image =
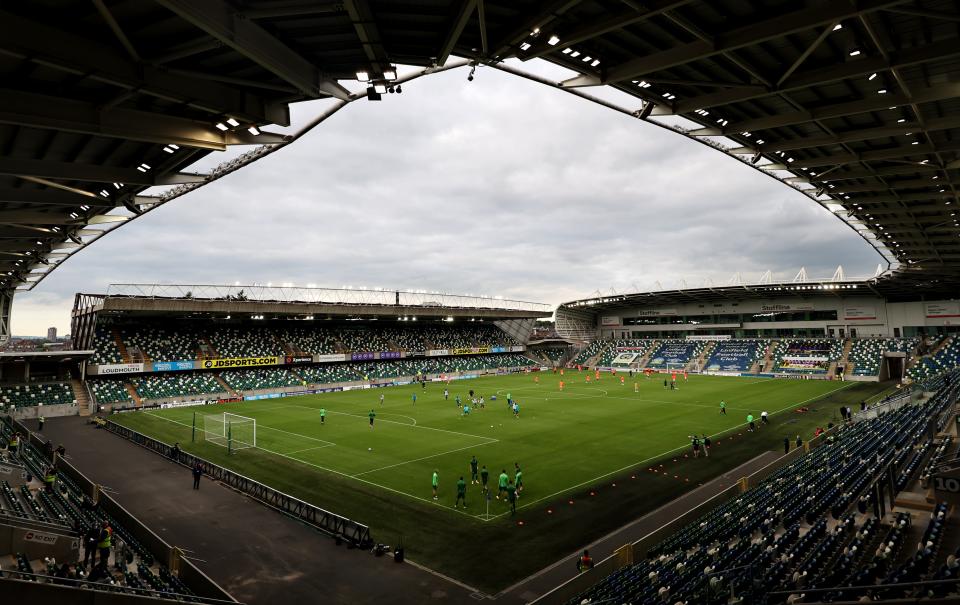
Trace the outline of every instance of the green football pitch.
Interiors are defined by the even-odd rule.
[[[376,540],[393,543],[402,535],[409,554],[421,562],[488,590],[535,570],[600,533],[642,515],[644,503],[654,507],[767,449],[780,449],[783,437],[809,439],[815,426],[825,426],[843,403],[851,404],[880,392],[877,384],[698,376],[680,379],[676,390],[664,389],[663,376],[628,378],[603,374],[601,381],[586,382],[586,372],[566,371],[564,391],[559,391],[560,376],[549,373],[516,374],[440,383],[330,393],[212,406],[177,408],[113,415],[114,421],[228,467],[236,471],[369,526]],[[524,556],[512,570],[476,577],[469,565],[450,560],[451,549],[467,557],[487,556],[476,541],[508,539],[560,550]],[[204,440],[203,415],[228,412],[256,420],[256,447],[228,453],[224,446]],[[655,462],[680,458],[680,482],[648,485],[651,477],[621,488],[621,504],[640,496],[630,508],[620,509],[610,489],[575,512],[572,498],[632,478]],[[489,469],[492,490],[502,469],[513,478],[515,463],[522,467],[524,487],[514,516],[505,501],[485,498],[479,485],[470,484],[470,456]],[[547,530],[555,523],[578,518],[577,528],[565,527],[566,539],[549,539],[518,533],[518,527],[538,525]],[[712,435],[716,443],[709,461],[686,459],[692,433]],[[457,394],[466,402],[471,389],[487,403],[464,417],[454,401]],[[771,425],[752,435],[744,431],[747,413],[759,418],[763,410],[771,414]],[[456,482],[462,475],[468,484],[466,507],[455,508]],[[505,404],[508,392],[521,405],[517,418]],[[432,500],[431,476],[439,472],[439,500]],[[794,410],[805,405],[815,411],[798,415]],[[726,401],[727,415],[719,414],[719,401]],[[320,408],[326,409],[326,423],[320,424]],[[603,522],[582,517],[603,514]],[[376,415],[372,428],[368,420],[371,410]],[[196,439],[191,440],[196,413]]]

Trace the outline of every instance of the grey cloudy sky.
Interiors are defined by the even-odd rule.
[[[804,196],[718,152],[683,137],[554,90],[484,67],[470,83],[463,69],[418,79],[379,103],[357,101],[290,147],[148,214],[108,235],[64,264],[32,292],[16,295],[12,330],[19,335],[42,334],[51,324],[66,333],[74,292],[103,292],[109,283],[278,284],[398,288],[495,295],[554,304],[614,288],[619,291],[651,288],[656,279],[671,287],[683,278],[693,287],[708,277],[724,284],[736,270],[753,280],[766,270],[791,278],[803,264],[811,275],[830,275],[841,262],[849,275],[871,275],[881,258],[850,229]],[[317,114],[328,102],[318,101],[298,107],[294,114],[300,122]],[[564,76],[555,67],[525,65],[558,80]],[[221,162],[225,154],[213,154],[203,165]]]

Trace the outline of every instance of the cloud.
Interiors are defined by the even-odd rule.
[[[804,264],[812,275],[829,275],[842,262],[849,274],[871,274],[880,257],[844,224],[797,192],[704,145],[577,98],[489,69],[481,69],[469,84],[462,69],[420,79],[378,103],[362,101],[352,104],[290,147],[131,222],[66,262],[30,294],[18,294],[12,319],[15,334],[40,334],[51,324],[66,332],[74,292],[104,292],[110,283],[135,282],[218,284],[284,282],[417,289],[496,295],[555,304],[612,287],[622,291],[685,279],[693,286],[709,276],[720,284],[739,270],[749,279],[768,269],[790,277]],[[330,103],[314,101],[294,112],[304,121]],[[202,162],[207,167],[226,157],[222,153]]]

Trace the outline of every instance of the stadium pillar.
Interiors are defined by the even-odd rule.
[[[15,290],[13,289],[0,290],[0,345],[6,344],[11,336],[10,322],[12,307],[12,303]]]

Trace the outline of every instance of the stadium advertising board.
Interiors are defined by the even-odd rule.
[[[172,408],[197,406],[206,405],[211,402],[207,400],[196,400],[194,401],[172,402],[166,403],[162,403],[158,406],[163,409]]]
[[[659,316],[674,316],[678,315],[677,309],[650,309],[648,310],[639,310],[636,315],[640,317]]]
[[[873,306],[862,306],[853,306],[845,307],[844,312],[844,320],[852,320],[856,321],[861,320],[873,320],[877,319],[876,310]]]
[[[400,352],[394,351],[379,352],[379,359],[400,359],[402,356]]]
[[[521,352],[525,351],[526,347],[522,345],[517,345],[509,347],[509,351],[512,352]]]
[[[406,353],[406,357],[423,357],[427,355],[427,352],[423,351],[409,351]]]
[[[347,356],[344,354],[320,354],[314,356],[314,361],[318,363],[341,362],[346,360]]]
[[[621,318],[617,316],[601,316],[601,326],[621,326]]]
[[[97,375],[108,375],[117,374],[136,373],[144,371],[144,363],[128,363],[124,364],[103,364],[89,367],[89,373]]]
[[[350,354],[350,360],[355,361],[363,361],[372,360],[376,359],[375,353],[371,352],[356,352]]]
[[[450,354],[455,355],[463,355],[482,354],[486,354],[491,352],[490,347],[472,347],[468,348],[459,348],[450,350]]]
[[[282,364],[282,358],[275,356],[267,356],[263,357],[206,359],[200,362],[201,369],[220,369],[244,367],[252,367],[278,365]]]
[[[196,368],[196,362],[192,360],[184,360],[182,361],[175,361],[153,362],[152,365],[152,371],[156,372],[181,371],[192,370]]]
[[[306,355],[304,356],[286,356],[285,359],[286,364],[303,364],[312,363],[314,356]]]
[[[24,533],[23,538],[26,541],[31,542],[35,542],[47,545],[55,545],[59,537],[57,535],[37,532],[28,530]]]
[[[446,356],[450,355],[450,351],[446,349],[440,350],[430,350],[426,352],[426,355],[430,357],[437,356]],[[408,356],[410,355],[408,352]]]
[[[624,365],[628,365],[634,362],[639,355],[638,353],[630,352],[621,352],[616,355],[612,362],[612,366]]]
[[[764,312],[791,311],[811,311],[815,310],[813,305],[808,303],[790,304],[777,303],[775,304],[765,304],[761,305],[760,310]]]
[[[507,351],[507,347],[499,346],[493,346],[495,347],[490,347],[489,352],[492,353],[502,353]]]
[[[280,398],[284,395],[281,393],[268,393],[264,394],[260,394],[254,395],[244,396],[244,400],[248,401],[251,400],[256,400],[273,399]]]
[[[947,301],[935,303],[927,303],[925,307],[926,315],[927,319],[935,319],[960,318],[960,302]]]
[[[688,335],[684,338],[689,341],[712,341],[729,340],[733,337],[729,335]]]

